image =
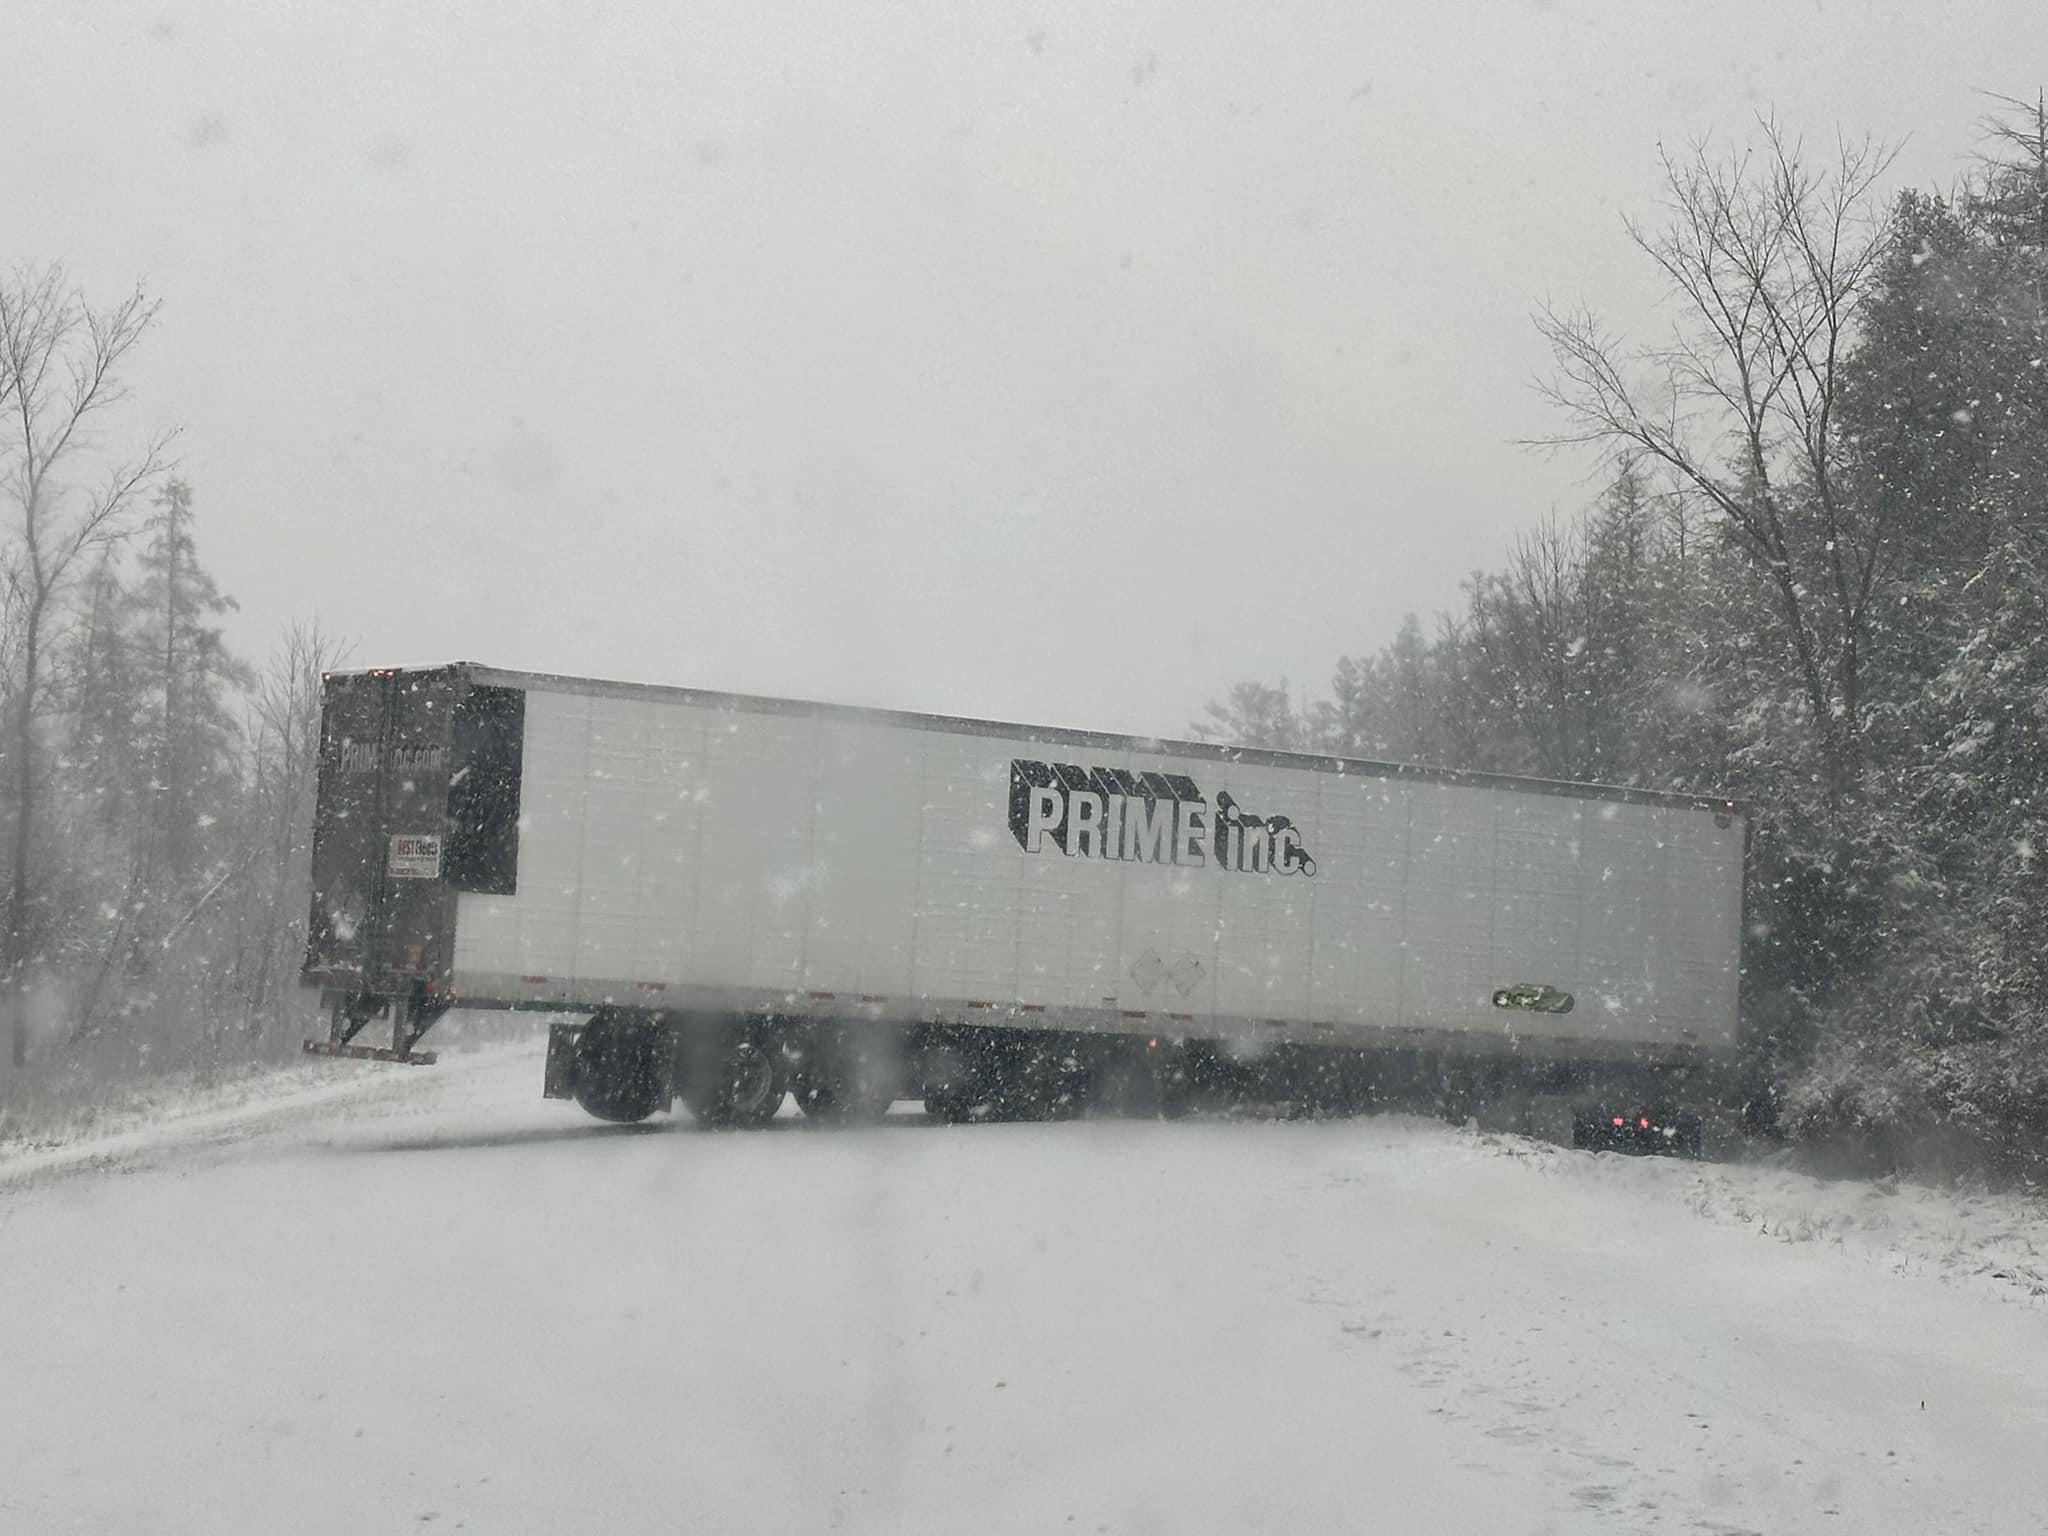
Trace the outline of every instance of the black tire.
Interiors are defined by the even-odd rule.
[[[601,1011],[585,1028],[578,1045],[575,1091],[576,1102],[588,1113],[601,1120],[621,1124],[641,1122],[666,1105],[656,1031],[631,1019]]]
[[[826,1028],[821,1030],[806,1043],[790,1087],[803,1114],[821,1123],[840,1126],[879,1123],[902,1093],[905,1085],[904,1055],[901,1038],[892,1029]]]
[[[1084,1113],[1090,1117],[1113,1118],[1157,1118],[1159,1113],[1159,1085],[1155,1075],[1147,1071],[1132,1057],[1118,1052],[1107,1055],[1096,1063],[1089,1075],[1083,1102]]]
[[[977,1054],[966,1042],[947,1035],[935,1035],[924,1042],[916,1057],[914,1077],[927,1116],[946,1124],[966,1123],[988,1099],[985,1077],[978,1064]]]
[[[979,1102],[956,1089],[943,1089],[926,1093],[922,1099],[923,1108],[929,1117],[944,1124],[962,1124],[972,1120]]]
[[[1019,1042],[1001,1058],[993,1096],[993,1117],[1016,1121],[1044,1121],[1071,1118],[1078,1106],[1077,1097],[1069,1085],[1066,1054],[1056,1040],[1028,1039]]]
[[[1194,1108],[1195,1089],[1184,1053],[1119,1043],[1095,1064],[1086,1084],[1083,1101],[1086,1111],[1099,1116],[1134,1119],[1178,1119],[1187,1116]]]
[[[728,1023],[701,1028],[685,1037],[682,1053],[685,1060],[679,1094],[698,1122],[715,1129],[755,1129],[768,1123],[779,1112],[786,1089],[775,1032],[764,1025]]]
[[[1310,1070],[1303,1098],[1310,1113],[1317,1118],[1348,1118],[1368,1114],[1373,1109],[1373,1089],[1362,1065],[1354,1061],[1339,1059]]]

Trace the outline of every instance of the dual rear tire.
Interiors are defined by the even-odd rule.
[[[787,1088],[780,1044],[767,1024],[745,1021],[727,1021],[704,1028],[680,1030],[677,1054],[677,1092],[698,1122],[715,1129],[752,1129],[767,1124],[779,1111]]]
[[[796,1030],[778,1020],[703,1016],[658,1016],[610,1008],[599,1010],[581,1032],[577,1046],[573,1093],[578,1103],[592,1116],[615,1124],[642,1121],[678,1098],[700,1124],[719,1129],[753,1129],[772,1121],[789,1092],[807,1117],[836,1126],[879,1122],[905,1088],[903,1040],[899,1031],[828,1025]]]
[[[1162,1060],[1149,1051],[1055,1034],[1018,1032],[981,1035],[943,1034],[925,1040],[914,1058],[927,1114],[947,1124],[976,1119],[1007,1121],[1056,1121],[1091,1112],[1154,1114],[1163,1113]]]
[[[807,1118],[829,1125],[874,1124],[907,1092],[921,1095],[928,1114],[942,1121],[1066,1119],[1087,1109],[1138,1115],[1170,1115],[1185,1109],[1187,1067],[1177,1054],[1085,1046],[1052,1033],[1007,1036],[942,1033],[908,1040],[899,1028],[838,1023],[794,1024],[775,1019],[666,1015],[602,1008],[578,1039],[573,1094],[588,1114],[613,1123],[640,1122],[678,1098],[699,1122],[711,1128],[756,1128],[773,1120],[788,1092]]]
[[[581,1108],[600,1120],[623,1124],[643,1121],[678,1097],[700,1122],[716,1128],[750,1128],[765,1124],[779,1111],[786,1088],[782,1059],[772,1032],[760,1022],[727,1020],[685,1022],[615,1009],[600,1009],[585,1027],[577,1043],[573,1093]]]
[[[905,1054],[901,1032],[887,1027],[868,1028],[826,1025],[806,1034],[799,1045],[797,1066],[792,1075],[791,1090],[801,1111],[811,1119],[832,1125],[873,1124],[881,1120],[904,1091],[906,1076]]]

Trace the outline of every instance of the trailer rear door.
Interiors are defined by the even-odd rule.
[[[455,667],[426,671],[381,671],[329,675],[324,686],[319,780],[314,832],[312,895],[305,976],[330,989],[390,995],[445,988],[452,958],[454,887],[448,878],[450,782],[454,763],[457,707],[467,690]]]

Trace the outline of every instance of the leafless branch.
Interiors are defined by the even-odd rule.
[[[1886,505],[1858,503],[1843,492],[1845,454],[1836,424],[1843,365],[1873,273],[1888,250],[1889,228],[1875,196],[1893,154],[1869,140],[1838,142],[1834,161],[1818,170],[1781,124],[1763,117],[1758,148],[1723,157],[1696,141],[1686,153],[1661,152],[1667,197],[1663,224],[1626,222],[1628,236],[1663,276],[1678,314],[1673,335],[1663,346],[1632,346],[1606,332],[1591,312],[1544,309],[1535,321],[1552,352],[1553,372],[1536,387],[1565,423],[1544,445],[1582,444],[1657,464],[1724,518],[1774,590],[1812,716],[1839,767],[1855,730],[1860,698],[1861,637],[1886,527]]]
[[[0,281],[0,493],[11,516],[0,530],[0,566],[11,645],[7,718],[0,728],[9,776],[11,868],[0,966],[13,1016],[12,1051],[17,1065],[25,1057],[26,1003],[21,990],[30,956],[30,852],[42,797],[36,771],[36,719],[47,686],[63,586],[83,558],[126,537],[137,496],[169,467],[170,433],[150,437],[135,454],[115,461],[83,489],[65,486],[62,475],[73,458],[96,448],[96,423],[125,398],[122,367],[154,322],[158,305],[139,288],[111,307],[96,310],[71,285],[60,267],[20,269]]]

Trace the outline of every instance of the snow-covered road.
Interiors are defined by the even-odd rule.
[[[335,1084],[59,1151],[0,1154],[0,1532],[274,1533],[411,1531],[1290,1532],[2033,1532],[2048,1530],[2048,1223],[2018,1201],[1815,1182],[1774,1170],[1598,1158],[1414,1120],[937,1127],[914,1117],[864,1132],[700,1133],[681,1118],[620,1130],[539,1098],[537,1046],[451,1057],[432,1071],[335,1064]]]

